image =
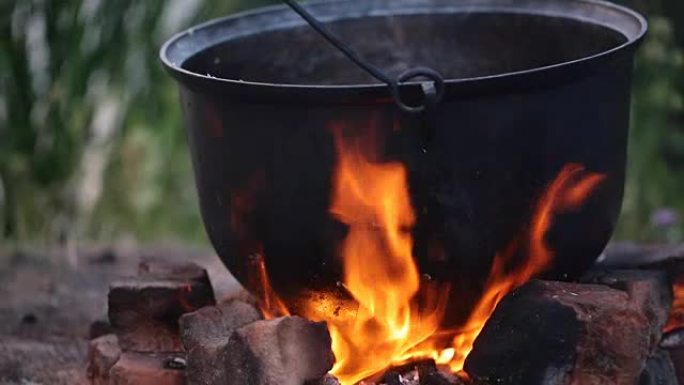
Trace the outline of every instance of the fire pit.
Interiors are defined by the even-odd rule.
[[[596,260],[612,233],[622,201],[633,54],[646,29],[644,18],[627,9],[600,1],[558,0],[494,0],[455,2],[448,0],[344,0],[309,4],[305,7],[366,59],[394,76],[417,66],[428,66],[445,76],[442,101],[420,114],[408,114],[398,107],[389,89],[359,70],[287,7],[272,7],[210,22],[177,35],[161,49],[162,61],[179,82],[204,222],[212,243],[228,268],[258,299],[267,317],[293,313],[328,324],[337,361],[334,372],[345,385],[357,382],[395,364],[427,357],[460,371],[473,342],[503,296],[535,277],[575,279]],[[428,82],[417,81],[400,85],[399,100],[409,105],[421,105]]]

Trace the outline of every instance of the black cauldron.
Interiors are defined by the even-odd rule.
[[[579,211],[558,216],[547,240],[556,254],[550,275],[575,278],[592,264],[604,248],[614,229],[623,196],[630,103],[630,87],[634,53],[647,28],[644,18],[629,9],[598,0],[343,0],[310,3],[305,7],[370,62],[394,75],[417,66],[430,66],[446,78],[444,99],[426,116],[405,114],[395,105],[386,86],[371,79],[326,42],[296,14],[284,6],[269,7],[209,22],[174,36],[160,51],[163,63],[179,84],[203,218],[209,236],[223,262],[239,280],[251,288],[250,259],[263,255],[275,291],[290,300],[303,290],[331,287],[341,278],[341,265],[337,251],[347,229],[329,213],[332,175],[336,158],[331,125],[342,125],[350,133],[381,138],[379,159],[403,162],[408,170],[411,198],[416,215],[414,256],[422,272],[443,281],[464,285],[481,283],[497,250],[506,246],[529,223],[535,200],[567,163],[581,163],[589,171],[605,174],[606,180]],[[409,102],[422,99],[419,82],[402,86],[402,97]]]

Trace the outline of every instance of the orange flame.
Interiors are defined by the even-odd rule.
[[[345,385],[353,385],[394,365],[417,359],[431,358],[439,364],[448,365],[455,372],[460,372],[475,340],[498,304],[506,294],[550,267],[553,255],[545,240],[556,214],[577,209],[603,180],[603,175],[587,172],[579,164],[567,164],[538,200],[524,243],[517,240],[495,257],[481,297],[463,327],[457,332],[439,329],[449,294],[449,287],[421,281],[419,272],[412,255],[413,242],[410,230],[414,226],[415,218],[409,195],[406,170],[401,163],[380,163],[370,161],[364,152],[362,138],[345,136],[342,127],[336,125],[333,129],[338,157],[333,183],[331,213],[349,228],[340,251],[344,269],[343,286],[354,299],[352,306],[340,306],[340,300],[329,293],[317,293],[304,300],[299,312],[310,319],[327,322],[332,338],[332,348],[337,360],[331,372]],[[289,314],[288,309],[271,288],[262,255],[258,255],[253,269],[261,308],[267,318]],[[519,244],[528,246],[524,259],[517,258]],[[444,337],[451,341],[451,346],[444,346]]]
[[[513,247],[496,255],[482,296],[472,312],[461,333],[454,338],[453,345],[456,355],[449,365],[454,372],[461,371],[466,358],[472,349],[475,340],[500,301],[509,292],[525,283],[548,268],[552,261],[553,254],[546,243],[545,238],[552,224],[554,216],[559,213],[579,208],[589,195],[604,179],[603,175],[592,173],[587,173],[580,164],[569,164],[564,167],[556,178],[549,186],[541,197],[536,208],[529,231],[528,250],[525,260],[518,265],[511,268]]]
[[[283,316],[290,315],[288,308],[280,298],[274,291],[271,286],[264,260],[263,254],[257,253],[251,256],[249,270],[250,287],[256,289],[255,295],[262,313],[265,319],[271,319]]]
[[[357,304],[356,311],[347,317],[328,317],[328,321],[337,362],[332,371],[342,384],[353,384],[388,367],[392,364],[425,354],[430,351],[415,349],[436,332],[442,317],[448,291],[433,291],[438,297],[432,296],[428,285],[422,293],[419,272],[412,255],[413,242],[410,232],[415,220],[408,189],[406,171],[401,163],[372,163],[364,156],[361,139],[344,137],[342,127],[335,127],[333,131],[336,137],[338,159],[333,188],[331,213],[350,228],[341,248],[344,270],[344,285]],[[413,299],[421,295],[427,298],[418,311]]]
[[[680,328],[684,326],[684,277],[678,277],[672,285],[673,299],[672,307],[670,313],[669,318],[663,330],[667,332]]]

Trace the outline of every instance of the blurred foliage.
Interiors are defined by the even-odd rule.
[[[637,68],[635,73],[632,121],[628,154],[629,158],[625,198],[616,237],[640,241],[682,242],[684,235],[681,216],[684,211],[684,8],[678,15],[680,24],[676,24],[669,18],[651,11],[649,34],[637,57]],[[659,12],[664,8],[657,3]]]
[[[141,239],[175,236],[188,240],[203,239],[175,86],[163,70],[157,58],[159,47],[170,35],[199,21],[233,12],[247,5],[248,1],[222,0],[5,0],[0,2],[0,202],[1,236],[7,239],[51,242],[67,238],[108,239],[134,234]],[[249,0],[249,6],[260,5],[259,1]]]
[[[164,72],[157,58],[158,48],[168,36],[194,23],[270,2],[265,0],[1,0],[0,13],[0,238],[18,241],[51,242],[69,239],[113,240],[131,237],[142,241],[170,237],[191,241],[204,241],[204,233],[201,226],[175,85]],[[624,210],[617,237],[639,240],[682,240],[683,232],[678,217],[684,210],[684,4],[681,0],[635,0],[631,4],[650,15],[652,30],[638,57],[635,78],[633,124]]]

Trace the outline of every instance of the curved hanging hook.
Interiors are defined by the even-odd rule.
[[[419,67],[411,69],[401,74],[394,80],[381,70],[372,64],[364,60],[361,56],[342,41],[305,9],[295,0],[282,0],[308,23],[308,24],[348,58],[358,66],[374,77],[387,85],[397,106],[403,111],[409,113],[418,114],[435,105],[440,102],[444,94],[445,86],[443,77],[435,70],[425,67]],[[416,106],[412,106],[405,103],[402,99],[400,93],[400,88],[401,84],[413,79],[422,77],[431,80],[421,84],[424,94],[424,98],[421,104]]]

